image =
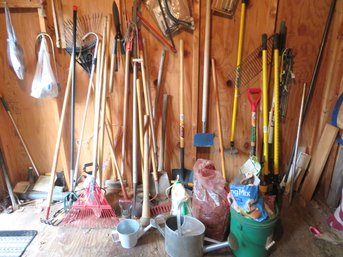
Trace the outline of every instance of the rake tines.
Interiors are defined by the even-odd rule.
[[[248,87],[250,81],[259,74],[262,70],[262,49],[260,45],[259,47],[255,49],[255,50],[242,60],[240,67],[239,78],[239,84],[240,88]],[[268,39],[267,44],[267,60],[268,64],[271,63],[272,59],[273,37],[271,35]],[[237,80],[237,68],[235,67],[229,71],[229,80],[230,84],[234,84],[235,82],[235,77]]]
[[[150,209],[151,216],[154,217],[160,214],[162,214],[169,213],[171,210],[171,205],[170,201],[166,201],[168,202],[157,204],[159,205],[152,206]]]
[[[92,64],[93,54],[94,54],[92,50],[95,48],[96,41],[94,38],[88,37],[86,41],[82,41],[82,37],[89,32],[93,32],[98,34],[101,33],[101,27],[103,20],[103,15],[98,13],[87,15],[78,17],[77,22],[76,48],[77,62],[90,74]],[[65,34],[66,46],[65,50],[70,54],[72,53],[73,20],[69,19],[64,22],[64,28]]]
[[[81,228],[112,228],[116,226],[119,221],[104,195],[101,191],[100,187],[92,180],[85,189],[85,190],[79,197],[67,214],[62,223],[64,225],[68,225]]]

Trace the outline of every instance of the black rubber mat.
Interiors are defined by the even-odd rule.
[[[37,234],[38,232],[34,230],[17,230],[13,231],[0,231],[0,257],[17,257],[21,256]]]

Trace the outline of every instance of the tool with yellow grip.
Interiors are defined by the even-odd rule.
[[[264,159],[263,170],[263,176],[261,182],[260,188],[261,192],[266,193],[267,191],[267,178],[269,174],[269,165],[268,142],[268,100],[267,67],[267,36],[266,34],[262,34],[262,79],[263,85],[262,92],[263,108],[262,106],[263,114],[263,155]]]
[[[233,109],[232,116],[231,132],[230,141],[230,146],[226,151],[231,154],[237,154],[238,152],[234,145],[235,134],[235,130],[237,113],[238,98],[239,94],[240,78],[240,68],[242,56],[243,41],[244,29],[245,19],[246,7],[248,0],[242,0],[241,9],[240,27],[239,32],[238,51],[237,55],[236,74],[235,84],[234,95]]]
[[[280,119],[280,107],[279,109],[280,104],[279,91],[280,87],[279,78],[280,74],[279,73],[279,35],[277,32],[274,36],[274,167],[273,171],[274,175],[274,179],[277,179],[279,172],[279,131],[280,127],[279,123]]]

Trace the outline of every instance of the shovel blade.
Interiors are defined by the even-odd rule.
[[[179,179],[184,182],[193,182],[193,172],[192,170],[182,169],[173,169],[172,172],[172,180],[176,180],[177,176],[179,176]]]
[[[196,135],[195,133],[193,145],[197,147],[212,147],[214,143],[214,134],[208,133],[197,133]]]

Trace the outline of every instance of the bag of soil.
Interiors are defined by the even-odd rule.
[[[205,233],[207,237],[221,241],[224,240],[224,236],[229,220],[229,213],[230,207],[227,198],[227,192],[225,188],[225,181],[220,171],[216,170],[213,162],[208,160],[198,159],[193,168],[194,172],[194,182],[192,204],[192,212],[193,216],[201,221],[205,225],[206,229]]]

